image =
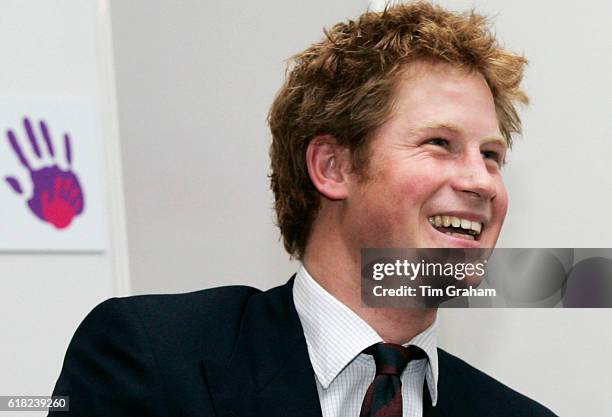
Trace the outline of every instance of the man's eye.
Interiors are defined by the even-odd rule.
[[[498,152],[492,151],[482,151],[482,155],[487,159],[491,159],[495,161],[496,162],[501,164],[502,160],[501,156]]]
[[[433,138],[429,140],[428,139],[427,144],[431,144],[436,146],[440,146],[445,148],[449,147],[449,141],[443,138]]]

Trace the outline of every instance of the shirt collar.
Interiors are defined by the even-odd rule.
[[[294,303],[303,328],[311,363],[314,371],[323,389],[327,389],[332,382],[345,367],[366,348],[383,340],[373,328],[353,311],[337,299],[317,283],[307,271],[302,264],[297,272],[293,288]],[[433,406],[437,403],[438,360],[436,334],[438,320],[437,316],[433,324],[403,346],[414,345],[422,349],[428,357],[425,375]]]

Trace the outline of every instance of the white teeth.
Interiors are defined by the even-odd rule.
[[[443,227],[447,228],[448,227],[460,228],[469,231],[470,235],[461,234],[462,237],[467,236],[470,238],[474,235],[479,235],[482,230],[482,223],[475,221],[471,221],[467,219],[462,219],[454,216],[442,215],[436,215],[428,218],[428,220],[434,227],[438,228]],[[445,234],[451,233],[450,231]]]
[[[477,233],[477,234],[481,234],[480,233],[482,229],[482,224],[478,222],[472,222],[471,229]]]

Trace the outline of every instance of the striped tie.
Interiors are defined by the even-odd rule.
[[[389,343],[379,343],[369,347],[363,352],[373,356],[376,364],[376,374],[374,379],[367,391],[361,409],[360,417],[402,417],[401,375],[410,360],[422,358],[426,357],[424,352],[420,348],[411,345],[407,348],[400,345]]]

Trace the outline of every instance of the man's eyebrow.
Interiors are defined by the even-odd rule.
[[[491,136],[493,137],[488,137],[483,140],[482,145],[492,143],[497,144],[501,146],[506,150],[508,148],[508,144],[506,140],[501,137],[497,136]]]
[[[413,129],[411,129],[411,133],[419,133],[425,130],[429,130],[442,129],[452,131],[461,134],[465,131],[460,127],[456,125],[444,122],[434,122],[423,125],[419,126]]]
[[[428,124],[422,125],[410,130],[411,133],[419,133],[426,130],[431,130],[442,129],[454,132],[459,134],[463,134],[465,130],[458,126],[450,123],[442,122],[434,122]],[[495,143],[500,145],[507,149],[508,147],[507,141],[500,136],[491,136],[485,138],[482,143],[483,144]]]

